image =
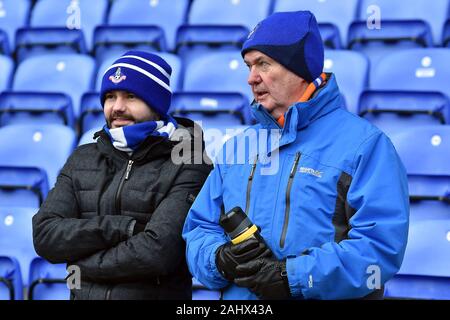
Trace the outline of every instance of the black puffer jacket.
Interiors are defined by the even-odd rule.
[[[191,278],[185,262],[185,244],[181,236],[182,228],[187,212],[209,173],[212,167],[203,161],[199,164],[175,164],[171,159],[171,149],[193,143],[185,139],[180,144],[157,137],[148,137],[131,157],[114,148],[105,132],[101,130],[97,143],[80,146],[70,157],[59,175],[56,185],[33,219],[34,246],[38,254],[51,262],[77,265],[81,272],[81,289],[71,290],[71,299],[191,299]],[[190,120],[177,118],[180,125],[193,131],[194,125]],[[133,228],[146,223],[145,231],[132,236]],[[192,155],[191,159],[200,159],[203,150]]]

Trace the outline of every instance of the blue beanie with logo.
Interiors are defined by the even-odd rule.
[[[141,51],[128,51],[113,63],[104,73],[102,80],[100,95],[102,106],[104,105],[106,93],[115,90],[123,90],[134,94],[160,115],[165,116],[170,108],[172,93],[170,87],[170,78],[172,70],[169,64],[163,59],[157,55]]]
[[[294,12],[278,12],[271,15],[259,23],[250,33],[244,44],[241,52],[243,57],[248,52],[252,50],[256,50],[265,54],[310,83],[320,76],[323,71],[324,55],[324,50],[322,40],[315,17],[310,11],[298,11]]]

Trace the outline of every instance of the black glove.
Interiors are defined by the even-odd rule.
[[[220,273],[229,281],[233,281],[236,276],[236,267],[240,264],[242,264],[254,259],[257,259],[261,257],[267,257],[272,255],[272,253],[265,243],[253,238],[249,238],[249,239],[241,243],[234,245],[230,242],[220,246],[216,252],[216,266]]]
[[[289,299],[291,295],[287,275],[285,260],[279,261],[271,257],[269,258],[262,258],[237,266],[236,271],[239,276],[235,278],[234,282],[239,286],[248,288],[261,299],[269,299],[274,300]]]
[[[139,233],[144,231],[146,226],[146,223],[144,223],[136,222],[136,223],[133,230],[133,236]]]

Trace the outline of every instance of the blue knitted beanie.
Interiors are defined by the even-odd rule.
[[[165,116],[170,106],[172,93],[170,87],[170,77],[172,70],[169,64],[163,59],[157,55],[141,51],[128,51],[113,63],[106,71],[103,75],[100,96],[102,106],[104,105],[106,93],[115,90],[121,90],[131,92],[148,104],[152,109],[160,115]]]
[[[294,12],[281,12],[275,13],[260,22],[249,35],[244,44],[241,52],[243,57],[248,51],[255,50],[262,52],[302,78],[309,82],[311,82],[318,78],[323,71],[324,55],[324,50],[316,19],[312,13],[308,11],[298,11]]]

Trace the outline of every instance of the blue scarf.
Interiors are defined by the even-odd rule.
[[[166,119],[159,121],[148,121],[118,128],[109,129],[106,124],[103,128],[109,136],[114,147],[119,150],[129,153],[133,153],[148,136],[160,136],[166,139],[170,139],[170,138],[178,126],[176,120],[169,116]]]

